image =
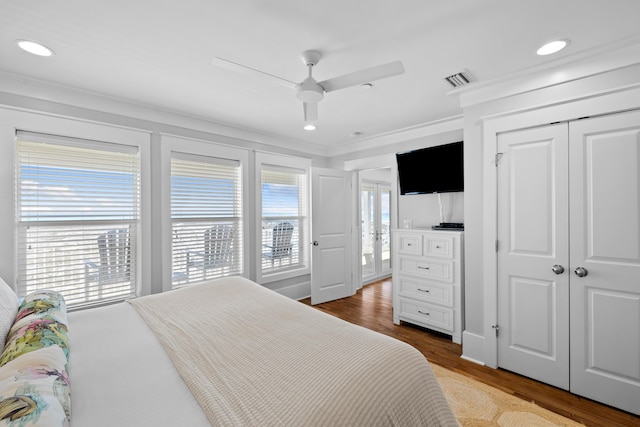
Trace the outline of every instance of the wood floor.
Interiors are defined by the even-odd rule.
[[[391,278],[366,286],[351,297],[314,306],[318,309],[345,320],[396,338],[410,344],[422,352],[429,361],[473,378],[509,393],[529,401],[535,401],[538,405],[588,426],[640,426],[640,417],[595,402],[501,369],[495,370],[460,358],[461,346],[453,343],[449,337],[407,324],[394,325],[392,319],[392,291]],[[310,299],[304,299],[303,303],[310,305]]]

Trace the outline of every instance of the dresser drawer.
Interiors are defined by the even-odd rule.
[[[407,274],[427,278],[433,280],[444,281],[449,283],[453,283],[453,262],[451,261],[424,259],[417,259],[405,257],[400,258],[399,272],[402,274]]]
[[[412,322],[413,321],[437,327],[447,331],[454,331],[453,316],[453,309],[442,307],[437,307],[407,298],[400,298],[400,317],[405,318]]]
[[[399,234],[399,247],[398,249],[399,253],[409,255],[415,255],[419,256],[422,255],[422,236],[418,234],[410,235],[405,235]]]
[[[400,296],[410,297],[411,298],[418,298],[427,302],[443,305],[449,307],[453,307],[453,296],[454,290],[453,285],[443,283],[441,284],[431,283],[404,277],[400,277],[399,280],[400,292]]]
[[[452,259],[453,255],[454,245],[452,237],[444,236],[435,237],[429,236],[424,236],[424,251],[423,253],[425,256],[443,258]]]

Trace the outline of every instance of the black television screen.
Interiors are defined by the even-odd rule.
[[[459,192],[464,190],[463,147],[463,141],[406,152],[396,154],[400,190],[402,195],[415,194]]]

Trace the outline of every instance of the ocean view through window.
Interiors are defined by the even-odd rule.
[[[70,307],[88,305],[127,298],[135,295],[137,288],[137,250],[140,197],[140,160],[136,147],[24,132],[18,132],[16,146],[16,194],[17,242],[18,256],[16,277],[18,294],[22,296],[39,289],[53,289],[61,292]]]
[[[265,153],[256,157],[260,168],[260,194],[261,220],[260,224],[261,242],[259,273],[263,279],[271,277],[280,277],[284,274],[303,271],[309,267],[309,252],[307,236],[308,225],[308,170],[299,168],[270,163],[277,160]],[[260,162],[263,158],[270,162]]]

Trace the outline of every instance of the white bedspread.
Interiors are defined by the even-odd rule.
[[[173,366],[160,344],[141,318],[129,304],[124,303],[111,306],[69,313],[70,367],[72,402],[71,427],[147,427],[210,426],[208,420]]]
[[[232,277],[130,301],[154,332],[213,425],[230,426],[341,426],[376,426],[380,425],[425,426],[457,425],[437,382],[423,355],[405,343],[346,322],[305,306],[240,277]]]

